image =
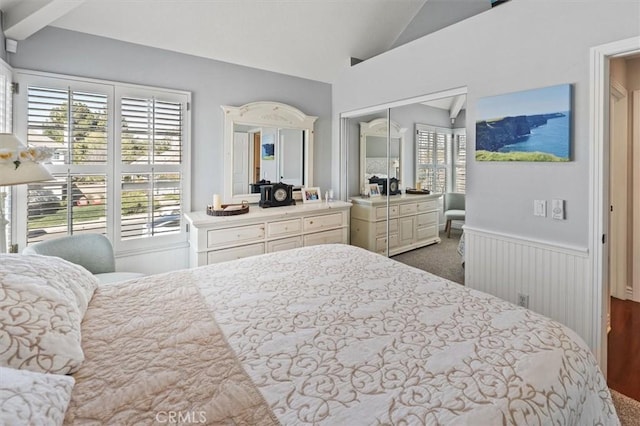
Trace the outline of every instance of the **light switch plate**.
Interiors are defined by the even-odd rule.
[[[534,216],[537,216],[546,217],[546,200],[534,200]]]
[[[565,219],[564,212],[564,200],[560,199],[554,199],[552,200],[551,209],[551,214],[553,219],[559,220],[563,220]]]

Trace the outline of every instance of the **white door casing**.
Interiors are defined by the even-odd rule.
[[[633,149],[632,184],[633,196],[632,200],[633,206],[632,231],[632,284],[633,288],[632,297],[634,301],[640,302],[640,90],[633,91],[633,102],[632,106],[633,110],[632,121]]]
[[[591,263],[591,287],[594,292],[592,312],[585,313],[592,323],[592,336],[589,340],[602,371],[606,377],[607,365],[607,313],[609,297],[609,290],[607,284],[607,264],[608,248],[605,235],[608,224],[608,186],[609,182],[608,169],[609,71],[609,58],[615,56],[624,56],[640,52],[640,38],[633,37],[628,39],[618,41],[594,47],[590,51],[590,140],[589,193],[590,197],[589,214],[589,251]]]
[[[610,295],[624,301],[627,297],[628,239],[629,235],[628,222],[628,205],[627,194],[629,183],[629,176],[627,164],[628,156],[628,96],[624,85],[612,79],[610,86],[610,141],[609,148],[610,156],[609,202],[610,206],[609,225],[610,246],[609,257],[609,279]]]

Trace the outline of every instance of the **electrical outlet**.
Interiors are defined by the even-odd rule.
[[[518,293],[517,300],[517,305],[523,307],[528,308],[529,302],[529,295]]]

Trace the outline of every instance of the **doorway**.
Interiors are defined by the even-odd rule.
[[[627,202],[636,183],[636,174],[640,172],[640,166],[636,166],[639,157],[632,154],[640,154],[640,145],[636,148],[639,132],[635,130],[631,132],[633,144],[622,146],[632,152],[622,159],[612,139],[620,129],[616,130],[616,114],[622,114],[623,104],[616,105],[617,97],[624,98],[624,92],[617,86],[612,91],[612,63],[619,58],[630,59],[640,56],[640,39],[632,38],[592,48],[591,53],[591,91],[592,133],[590,179],[590,191],[591,197],[590,220],[591,227],[590,250],[593,255],[592,260],[594,287],[600,290],[595,293],[593,311],[594,349],[602,371],[607,375],[609,356],[613,364],[621,362],[612,356],[628,349],[616,348],[615,353],[608,354],[609,310],[612,286],[609,278],[624,279],[615,283],[614,291],[619,295],[635,294],[640,288],[640,283],[634,282],[638,275],[634,275],[634,261],[640,251],[636,249],[638,225],[634,227],[633,217],[628,212],[633,210],[640,211],[633,199]],[[621,161],[627,171],[622,175],[628,188],[621,189],[614,183],[621,177],[616,173]],[[633,367],[629,364],[626,376],[632,376]],[[620,193],[624,196],[627,206],[620,202]],[[611,213],[612,207],[618,214],[614,219]],[[626,90],[628,95],[630,86],[625,78]],[[620,232],[626,232],[626,236],[620,241]],[[638,115],[638,108],[630,116]],[[627,291],[631,281],[631,294]]]
[[[607,376],[610,388],[636,400],[640,400],[640,378],[634,372],[640,371],[640,355],[637,350],[640,345],[640,301],[636,287],[640,287],[634,278],[634,269],[637,276],[640,265],[640,252],[633,247],[638,243],[634,231],[640,228],[640,209],[634,205],[640,203],[639,191],[640,187],[635,181],[634,176],[640,176],[640,146],[636,142],[640,137],[640,101],[640,76],[640,54],[632,54],[610,59],[609,64],[609,135],[609,198],[610,202],[609,221],[609,279],[610,297],[609,311]]]

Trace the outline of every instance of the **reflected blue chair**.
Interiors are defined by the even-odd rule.
[[[446,193],[444,196],[444,217],[446,222],[445,227],[445,232],[447,233],[447,237],[450,238],[451,226],[452,221],[465,221],[465,194],[461,193]]]

